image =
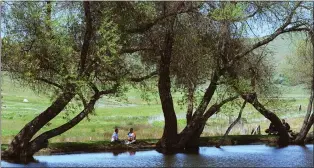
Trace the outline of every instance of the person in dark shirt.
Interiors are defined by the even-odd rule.
[[[285,127],[288,132],[290,131],[290,125],[283,119],[282,118],[282,123],[284,127]]]
[[[270,123],[270,125],[268,129],[267,128],[265,132],[269,134],[268,135],[274,134],[277,135],[278,133],[278,131],[275,126],[274,123]]]
[[[293,134],[292,130],[289,129],[291,128],[290,125],[283,119],[282,118],[282,123],[283,125],[286,129],[290,138],[293,138],[294,136],[294,132]]]

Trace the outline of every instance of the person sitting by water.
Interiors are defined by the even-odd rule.
[[[291,132],[290,127],[290,125],[284,120],[286,119],[282,119],[282,123],[284,127],[285,127],[288,132]]]
[[[277,128],[276,128],[274,123],[270,123],[270,124],[269,128],[264,131],[267,133],[268,133],[268,135],[274,134],[275,135],[279,134],[278,133],[278,132]]]
[[[130,143],[134,143],[136,140],[136,135],[134,131],[133,132],[133,128],[130,128],[130,132],[128,134],[128,142]]]
[[[118,137],[118,132],[119,132],[118,128],[116,128],[112,136],[111,141],[112,142],[116,142],[120,143],[121,142]]]
[[[290,125],[283,119],[282,118],[282,123],[283,125],[286,129],[290,138],[293,138],[292,134],[293,135],[292,130],[290,130]]]

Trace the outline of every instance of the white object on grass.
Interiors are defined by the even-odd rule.
[[[30,102],[26,99],[24,99],[23,102]]]

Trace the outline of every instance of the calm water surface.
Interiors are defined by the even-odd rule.
[[[118,153],[96,153],[74,154],[61,155],[39,156],[35,156],[35,159],[39,161],[38,163],[31,163],[26,165],[9,163],[1,160],[1,166],[4,167],[314,167],[313,162],[313,145],[306,145],[305,147],[297,146],[289,146],[285,148],[278,148],[261,145],[240,145],[238,146],[224,146],[220,149],[213,147],[201,147],[198,154],[184,154],[182,153],[170,155],[164,155],[154,150],[149,151],[145,151]]]

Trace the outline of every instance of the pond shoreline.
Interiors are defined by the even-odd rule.
[[[48,148],[43,149],[36,153],[35,156],[46,155],[58,155],[67,154],[88,153],[109,152],[113,152],[120,153],[130,151],[141,151],[157,149],[156,146],[158,139],[140,139],[134,144],[124,145],[126,144],[115,144],[108,141],[101,141],[79,142],[67,142],[49,143]],[[222,146],[227,145],[259,145],[264,144],[272,146],[276,146],[276,142],[279,138],[277,136],[261,135],[229,135],[225,140]],[[220,141],[221,136],[213,136],[209,137],[200,137],[200,147],[205,147],[205,146],[209,147],[214,146]],[[1,152],[7,148],[8,144],[1,144]]]

